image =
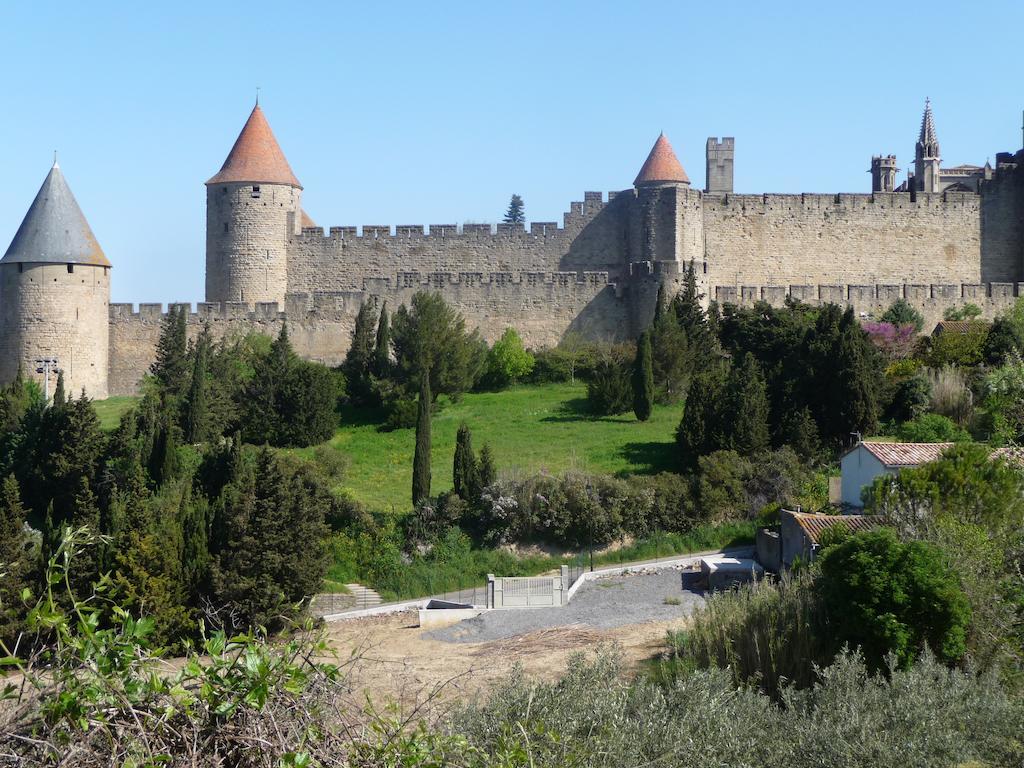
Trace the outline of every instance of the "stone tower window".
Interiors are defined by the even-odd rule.
[[[226,221],[223,225],[223,229],[224,233],[227,233],[228,231],[229,226],[227,222]]]
[[[19,262],[18,265],[18,271],[19,273],[23,273],[23,263]]]
[[[260,185],[253,185],[251,194],[252,198],[258,198],[261,196]]]
[[[74,273],[74,265],[72,264],[68,264],[67,267],[67,271],[70,275]]]

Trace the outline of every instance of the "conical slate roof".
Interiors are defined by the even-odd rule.
[[[926,102],[919,136],[919,142],[923,144],[937,144],[937,137],[935,128],[933,115],[930,103],[930,99],[926,98]]]
[[[663,132],[658,138],[634,182],[634,187],[647,183],[660,183],[669,182],[690,184],[689,179]]]
[[[283,184],[301,188],[301,184],[293,173],[258,103],[240,133],[221,169],[207,184],[228,183],[256,183]]]
[[[19,262],[81,264],[110,267],[110,263],[105,256],[66,181],[56,161],[41,187],[0,263],[15,263]]]

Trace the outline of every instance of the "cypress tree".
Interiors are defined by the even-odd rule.
[[[52,407],[57,408],[63,407],[66,404],[67,400],[65,388],[65,380],[63,371],[62,370],[58,372],[57,380],[52,400]]]
[[[667,301],[665,283],[661,282],[659,285],[653,319],[653,323],[657,323],[665,313]]]
[[[378,378],[385,378],[390,374],[391,361],[390,357],[391,351],[391,339],[390,322],[386,302],[383,302],[381,309],[377,327],[373,371]]]
[[[633,368],[632,384],[633,392],[633,409],[638,421],[642,422],[648,420],[651,414],[654,396],[654,386],[650,334],[646,331],[641,335],[637,345],[637,350]]]
[[[458,429],[454,456],[453,469],[454,491],[461,498],[467,501],[475,501],[480,489],[479,471],[476,458],[474,454],[471,442],[471,432],[466,424],[462,423]]]
[[[478,466],[478,476],[481,489],[486,488],[494,484],[497,479],[497,471],[492,451],[489,443],[484,443],[479,457]]]
[[[360,308],[356,317],[350,346],[341,368],[345,375],[349,397],[357,405],[368,405],[372,391],[371,372],[376,363],[376,352],[375,345],[377,318],[372,303],[367,301]]]
[[[87,599],[92,593],[93,584],[99,579],[101,570],[101,546],[96,543],[85,547],[79,552],[71,563],[68,576],[74,594],[80,599]],[[87,527],[93,536],[100,534],[100,512],[87,478],[81,476],[78,491],[75,497],[75,505],[73,514],[69,524],[71,528]]]
[[[9,475],[0,486],[0,559],[3,575],[0,579],[0,639],[11,651],[26,614],[26,609],[22,601],[22,592],[28,585],[31,564],[26,549],[25,525],[26,511],[21,502],[18,484],[13,475]]]
[[[700,303],[703,296],[700,292],[697,285],[694,263],[691,259],[685,274],[684,288],[673,300],[672,305],[680,326],[685,333],[694,355],[695,364],[699,366],[715,353],[715,342],[708,324],[707,315]]]
[[[186,442],[192,444],[204,442],[209,438],[208,383],[208,369],[212,343],[208,325],[204,325],[194,347],[194,357],[191,380],[188,394],[186,398],[183,419],[183,426]]]
[[[729,445],[741,455],[749,456],[768,447],[769,441],[769,410],[765,380],[759,364],[752,354],[748,352],[744,357],[740,366],[734,367],[729,380],[729,391],[727,397],[727,408],[725,413],[727,424],[725,432]]]
[[[420,375],[421,380],[418,404],[418,409],[412,485],[412,501],[414,506],[430,496],[431,476],[430,454],[431,450],[431,407],[430,374],[429,369],[424,369]]]
[[[696,375],[689,389],[686,399],[683,416],[676,433],[677,444],[680,452],[682,468],[687,469],[696,468],[699,457],[722,448],[721,400],[724,387],[721,372],[714,367]]]

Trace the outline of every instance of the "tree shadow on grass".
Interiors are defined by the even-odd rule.
[[[340,413],[340,425],[357,427],[362,426],[378,426],[383,424],[386,420],[387,414],[384,408],[378,407],[353,406],[349,404],[345,404],[339,409]]]
[[[678,469],[678,464],[675,442],[633,442],[623,445],[617,454],[631,464],[630,469],[618,474],[657,474],[661,472],[670,472]]]
[[[634,423],[635,419],[631,414],[610,416],[596,414],[591,411],[585,396],[564,401],[559,407],[554,414],[544,417],[539,421],[551,423],[582,422],[629,423]]]

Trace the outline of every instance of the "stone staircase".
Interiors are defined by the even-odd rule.
[[[358,609],[375,607],[381,604],[382,601],[378,593],[369,588],[357,583],[351,583],[345,585],[354,600],[354,608]]]

